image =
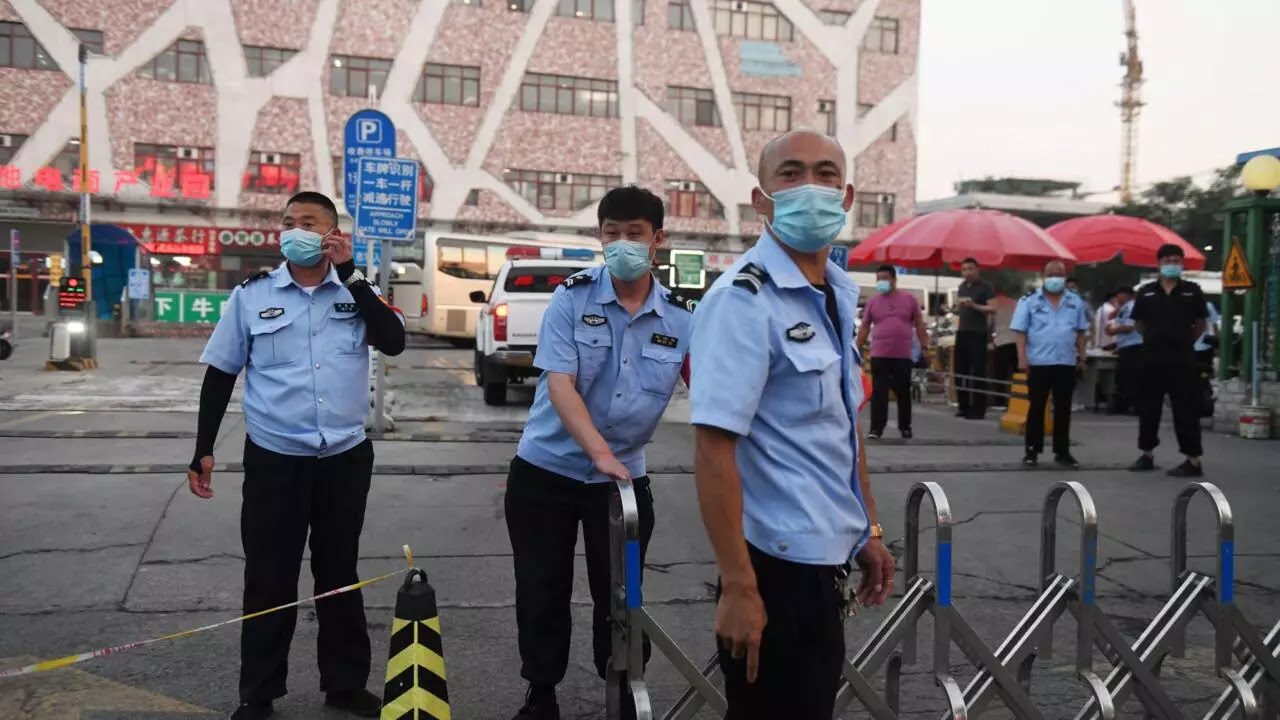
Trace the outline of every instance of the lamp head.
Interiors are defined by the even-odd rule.
[[[1256,193],[1264,195],[1268,194],[1280,186],[1280,159],[1272,155],[1259,155],[1249,160],[1244,166],[1241,173],[1241,179],[1246,188]]]

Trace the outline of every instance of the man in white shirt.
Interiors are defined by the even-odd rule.
[[[1105,350],[1112,350],[1116,343],[1116,337],[1107,332],[1108,325],[1115,316],[1119,308],[1116,291],[1109,291],[1106,300],[1096,311],[1093,324],[1094,332],[1092,339],[1092,344],[1094,348]]]

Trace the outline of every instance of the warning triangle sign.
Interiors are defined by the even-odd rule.
[[[1223,288],[1228,289],[1252,289],[1255,284],[1251,274],[1241,246],[1238,242],[1232,242],[1230,250],[1223,271]]]

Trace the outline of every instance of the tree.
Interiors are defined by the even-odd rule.
[[[1169,228],[1206,254],[1206,270],[1220,270],[1223,256],[1223,204],[1244,193],[1239,182],[1241,166],[1233,165],[1218,170],[1208,187],[1201,188],[1188,176],[1154,184],[1144,191],[1137,202],[1110,208],[1113,213],[1145,218]]]

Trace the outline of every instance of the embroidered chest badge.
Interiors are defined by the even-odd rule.
[[[676,348],[678,345],[678,338],[658,333],[654,333],[651,337],[651,342],[655,344],[669,348]]]
[[[338,302],[333,304],[336,312],[356,312],[358,307],[356,303],[348,303]]]
[[[799,342],[807,342],[813,338],[815,334],[814,329],[807,323],[801,321],[787,330],[787,338],[792,341]]]
[[[607,321],[606,317],[596,314],[585,314],[582,316],[582,320],[587,326],[597,327],[605,324]]]
[[[263,310],[259,312],[259,317],[262,319],[272,319],[284,315],[284,308],[272,307]]]

